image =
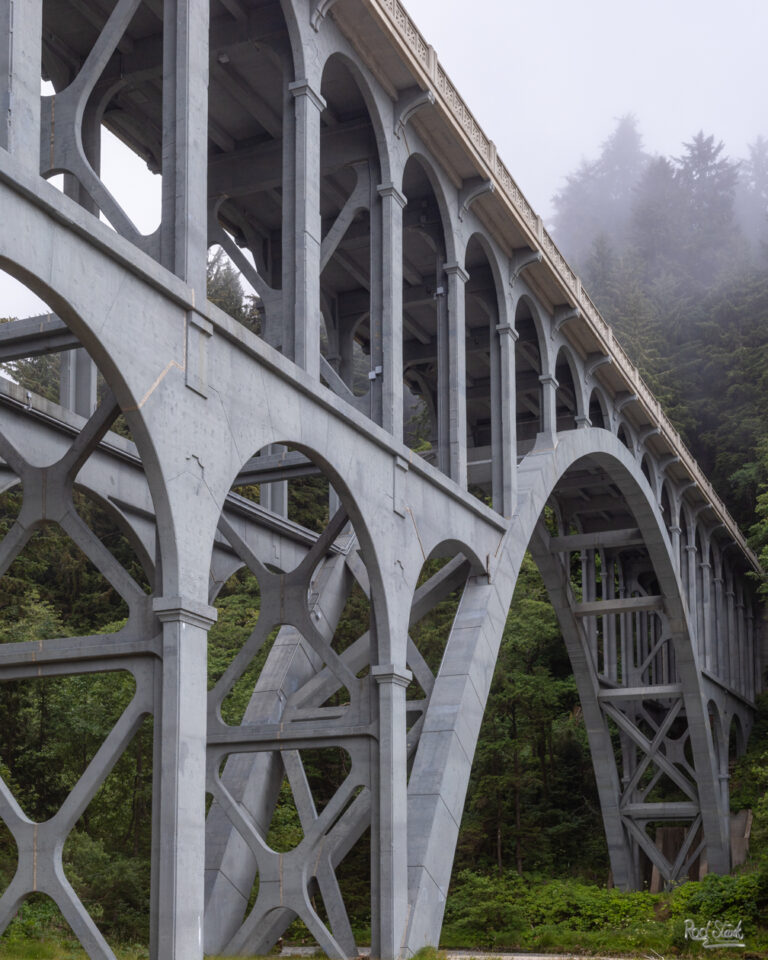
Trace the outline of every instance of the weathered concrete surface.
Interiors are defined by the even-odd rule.
[[[50,893],[93,958],[114,956],[62,874],[61,851],[66,836],[146,715],[156,720],[151,953],[162,960],[199,960],[204,952],[265,952],[298,915],[330,956],[357,955],[335,869],[370,829],[373,955],[391,960],[437,943],[472,760],[517,572],[529,548],[544,578],[571,658],[592,750],[614,877],[622,888],[641,884],[641,852],[668,884],[686,876],[698,856],[720,872],[730,869],[727,776],[730,745],[743,750],[766,660],[760,615],[745,574],[756,563],[743,538],[406,15],[392,0],[254,5],[242,0],[118,0],[109,18],[86,0],[88,31],[79,30],[70,2],[0,2],[0,25],[11,40],[0,56],[0,266],[47,300],[51,315],[0,327],[0,359],[65,351],[59,406],[0,382],[0,491],[22,483],[24,508],[0,546],[1,576],[40,524],[59,523],[129,604],[129,623],[116,635],[6,645],[0,652],[0,680],[128,668],[136,678],[137,695],[55,819],[35,827],[0,782],[0,813],[19,847],[19,870],[0,900],[0,928],[33,889]],[[161,227],[142,237],[100,180],[98,135],[104,122],[163,176]],[[221,585],[243,565],[260,581],[260,611],[251,636],[209,692],[205,640]],[[205,300],[206,249],[221,244],[260,299],[250,330]],[[153,589],[148,597],[79,518],[71,496],[76,486],[109,510],[134,547]],[[462,595],[436,675],[409,636],[410,627],[455,589]],[[329,523],[319,535],[287,518],[288,485],[313,472],[329,480]],[[316,808],[301,752],[328,746],[346,751],[349,775],[325,808]],[[295,801],[304,837],[290,852],[271,849],[266,837],[284,779]],[[223,723],[221,704],[259,650],[273,643],[241,724]],[[344,650],[337,649],[335,628],[354,583],[369,598],[370,629]],[[686,839],[670,858],[655,847],[647,824],[686,823]],[[423,457],[402,442],[413,409],[419,409]],[[677,799],[654,803],[651,788],[666,777]],[[57,95],[39,98],[42,20],[44,70]],[[122,410],[135,443],[109,432]],[[449,561],[418,586],[426,559]],[[110,388],[96,407],[96,365]],[[65,172],[63,195],[42,178]],[[237,491],[259,483],[260,504]],[[620,755],[615,757],[610,728],[619,729]],[[205,791],[215,798],[205,822]]]

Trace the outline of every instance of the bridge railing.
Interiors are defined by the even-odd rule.
[[[378,19],[390,24],[401,43],[401,51],[436,94],[436,100],[453,120],[466,141],[494,180],[497,188],[510,205],[515,216],[530,237],[531,245],[541,250],[549,266],[582,314],[589,327],[644,408],[646,414],[655,425],[728,531],[755,569],[760,570],[758,561],[727,509],[634,365],[615,337],[612,329],[581,285],[580,279],[569,265],[496,151],[495,144],[485,134],[438,60],[434,50],[420,32],[399,0],[365,0]]]

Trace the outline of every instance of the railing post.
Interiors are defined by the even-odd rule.
[[[40,100],[42,33],[42,0],[0,0],[0,147],[10,152],[32,173],[38,173],[40,161]]]

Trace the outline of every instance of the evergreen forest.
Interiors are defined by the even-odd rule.
[[[757,136],[746,157],[732,158],[714,134],[695,132],[670,158],[648,154],[633,116],[624,116],[594,157],[569,174],[555,198],[554,237],[768,569],[768,184],[768,140]],[[732,768],[731,808],[753,810],[750,862],[734,877],[709,877],[662,894],[621,894],[612,887],[595,779],[575,684],[555,615],[535,565],[528,557],[520,572],[478,744],[459,839],[444,929],[444,946],[666,954],[696,951],[683,934],[683,918],[742,920],[752,956],[768,956],[768,701],[764,694],[748,751]],[[55,814],[133,694],[131,674],[121,672],[35,681],[4,681],[0,698],[0,773],[29,817],[42,821]],[[72,833],[64,849],[65,873],[110,942],[122,957],[145,957],[147,937],[151,838],[152,725],[147,719]],[[61,530],[51,525],[37,532],[0,582],[0,643],[113,631],[127,614],[123,601]],[[259,583],[245,570],[228,580],[217,600],[219,619],[209,635],[209,682],[214,684],[253,628],[259,612]],[[0,941],[0,957],[80,957],[54,904],[40,894],[26,904]],[[244,293],[232,264],[218,253],[209,262],[209,297],[241,323],[259,331],[259,302]],[[369,924],[368,851],[361,841],[346,861],[339,880],[362,944]],[[137,581],[149,589],[140,563],[120,530],[98,504],[79,494],[77,511]],[[328,522],[328,485],[312,477],[290,483],[289,517],[315,531]],[[413,638],[430,665],[436,669],[459,598],[451,594],[415,626]],[[28,390],[57,400],[57,356],[8,364],[7,374]],[[306,771],[317,798],[330,797],[345,775],[344,759],[332,751],[318,751]],[[302,834],[289,792],[284,792],[268,840],[277,849],[290,849]],[[343,645],[366,632],[369,614],[365,595],[353,591],[338,629]],[[256,663],[226,701],[233,721],[242,716],[261,662]],[[0,891],[13,877],[16,854],[12,838],[0,822]],[[0,496],[0,539],[8,531],[21,506],[21,491],[13,489]],[[308,941],[308,933],[297,921],[287,938]],[[258,500],[256,488],[238,492]],[[768,601],[768,581],[757,585]]]

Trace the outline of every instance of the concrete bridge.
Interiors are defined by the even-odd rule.
[[[266,951],[298,915],[330,956],[357,955],[336,872],[355,843],[371,843],[372,955],[392,960],[438,940],[472,759],[517,572],[530,549],[550,594],[573,666],[594,761],[614,880],[625,890],[638,886],[646,857],[668,884],[684,878],[703,857],[710,871],[729,871],[728,762],[745,744],[765,664],[760,615],[747,574],[758,566],[738,529],[401,5],[386,0],[0,0],[0,267],[46,301],[50,314],[0,326],[0,361],[61,352],[59,405],[0,380],[0,491],[22,483],[24,506],[0,546],[1,576],[41,524],[58,523],[128,603],[128,624],[116,634],[7,644],[0,650],[0,680],[127,669],[137,693],[56,817],[34,825],[0,782],[0,813],[18,845],[18,872],[0,899],[0,928],[33,890],[50,894],[93,959],[114,956],[62,872],[62,844],[146,715],[154,716],[152,956],[165,960]],[[162,178],[161,226],[143,236],[103,183],[100,162],[101,127],[112,130]],[[258,578],[262,606],[251,636],[217,682],[207,689],[206,640],[221,585],[244,565]],[[259,299],[250,329],[206,300],[206,254],[221,246]],[[147,596],[76,512],[73,489],[97,501],[129,538],[153,589]],[[408,629],[457,589],[462,594],[437,672],[430,669]],[[329,520],[321,533],[300,527],[288,514],[288,489],[309,474],[329,481]],[[333,798],[318,810],[305,774],[307,750],[343,749],[349,772]],[[269,827],[283,782],[291,789],[304,837],[287,853],[269,847]],[[221,705],[259,651],[269,644],[265,663],[240,725],[223,722]],[[344,647],[336,627],[353,586],[370,604],[370,630]],[[681,826],[675,849],[657,843],[658,825]],[[420,453],[404,443],[418,412]],[[122,412],[132,439],[109,429]],[[97,367],[107,384],[97,406]],[[64,173],[63,192],[46,180]],[[241,494],[258,483],[259,502]]]

